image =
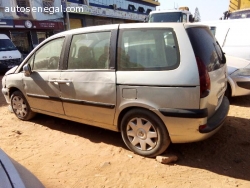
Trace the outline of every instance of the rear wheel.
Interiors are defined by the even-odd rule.
[[[149,111],[142,109],[133,109],[126,113],[123,118],[121,124],[121,132],[123,140],[129,149],[138,154],[147,157],[153,157],[158,155],[162,153],[166,150],[170,143],[170,139],[167,130],[165,126],[159,118],[153,113]]]
[[[13,111],[18,118],[22,120],[28,120],[34,117],[36,113],[32,111],[31,110],[29,105],[26,99],[23,94],[19,91],[15,91],[11,96],[11,106]]]

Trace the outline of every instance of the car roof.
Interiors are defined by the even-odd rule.
[[[199,24],[176,22],[167,22],[161,23],[132,23],[116,24],[104,25],[96,26],[84,27],[61,32],[54,35],[48,38],[41,43],[45,43],[49,40],[57,38],[62,37],[69,35],[80,34],[85,32],[89,32],[94,31],[92,32],[100,31],[111,30],[121,28],[121,29],[144,28],[151,28],[149,27],[155,28],[159,28],[163,27],[168,28],[176,28],[181,26],[185,28],[194,27],[208,27],[203,24]]]

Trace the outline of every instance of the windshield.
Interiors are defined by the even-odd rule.
[[[17,50],[17,49],[13,43],[8,39],[0,39],[0,51],[10,51]]]
[[[149,22],[182,22],[182,13],[180,12],[168,12],[164,13],[159,13],[151,14],[149,20]]]

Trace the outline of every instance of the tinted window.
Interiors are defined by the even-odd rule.
[[[55,39],[45,44],[40,48],[36,51],[34,60],[33,65],[33,70],[45,70],[54,69],[58,69],[60,57],[62,49],[64,38],[58,38],[60,39]]]
[[[192,46],[194,50],[195,56],[200,58],[206,66],[209,72],[220,68],[224,62],[223,63],[224,55],[218,43],[215,39],[213,35],[208,28],[202,27],[195,27],[191,28],[188,28],[187,30]]]
[[[76,35],[74,35],[72,41],[70,49],[70,53],[68,63],[68,69],[108,69],[109,67],[109,58],[110,36],[111,36],[110,32],[100,32],[98,33],[88,33]]]
[[[178,67],[179,63],[179,55],[177,43],[175,34],[172,29],[137,29],[133,30],[121,30],[120,32],[118,46],[118,70],[169,70]]]
[[[168,12],[166,13],[158,13],[150,15],[149,22],[182,22],[182,13],[178,12]]]

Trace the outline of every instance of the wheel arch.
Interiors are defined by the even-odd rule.
[[[230,89],[230,93],[231,97],[235,95],[235,84],[233,80],[230,76],[228,76],[228,80],[227,85],[228,88],[227,89],[229,88]]]
[[[12,94],[16,91],[20,91],[23,95],[23,92],[19,89],[15,87],[11,87],[10,89],[9,87],[9,99],[10,99]]]
[[[131,107],[127,107],[123,109],[122,110],[119,114],[117,121],[117,126],[119,133],[121,130],[121,122],[125,114],[129,111],[133,109],[141,109],[146,110],[152,113],[159,118],[159,119],[165,126],[167,133],[168,135],[169,133],[167,127],[163,121],[159,116],[159,115],[152,110],[149,109],[144,107],[136,106],[129,106]]]

